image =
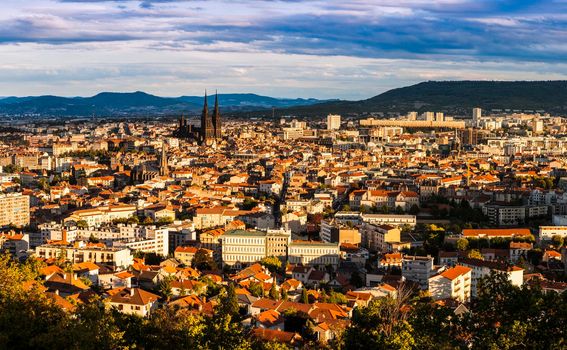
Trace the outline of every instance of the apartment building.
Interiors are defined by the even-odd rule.
[[[64,259],[73,263],[79,263],[89,261],[95,263],[100,263],[110,265],[118,269],[124,269],[133,264],[133,257],[129,248],[121,248],[107,247],[103,244],[91,244],[83,242],[76,242],[73,244],[47,244],[36,247],[35,252],[36,256],[47,259],[56,259],[63,255]]]
[[[303,241],[298,240],[290,242],[288,249],[288,262],[292,264],[299,264],[312,266],[318,269],[323,269],[327,266],[331,266],[336,269],[338,267],[340,254],[340,245],[337,243],[330,243],[314,241]]]
[[[430,256],[411,256],[407,255],[402,258],[401,267],[402,275],[406,280],[414,282],[419,284],[420,288],[424,290],[428,289],[429,278],[435,273],[434,268],[434,258]]]
[[[472,269],[472,280],[471,295],[475,298],[478,294],[478,288],[480,280],[494,272],[505,274],[509,281],[515,286],[521,287],[523,284],[523,275],[524,269],[517,266],[509,266],[504,263],[493,261],[486,261],[477,259],[465,258],[459,258],[459,264]]]
[[[462,302],[469,302],[471,295],[471,289],[472,269],[465,266],[458,265],[446,270],[435,276],[429,278],[429,291],[432,298],[436,300],[447,299],[453,299]]]
[[[274,256],[279,258],[283,261],[285,260],[289,243],[291,239],[291,232],[282,230],[255,231],[238,229],[228,231],[220,236],[222,256],[222,264],[231,266],[235,265],[239,266],[248,265],[269,256]]]
[[[332,220],[322,220],[320,227],[320,236],[321,240],[325,242],[358,244],[361,242],[361,235],[358,229],[342,225],[334,219]]]
[[[416,215],[407,215],[385,214],[361,214],[362,221],[369,223],[378,225],[383,224],[389,225],[398,226],[408,225],[415,228],[416,222]]]
[[[383,224],[373,224],[364,222],[361,226],[360,230],[361,234],[361,241],[362,245],[371,251],[386,252],[390,251],[392,247],[391,243],[396,243],[400,242],[401,236],[401,230],[395,226]]]
[[[137,209],[135,205],[122,205],[104,206],[91,209],[76,210],[68,217],[64,220],[65,222],[72,221],[76,222],[85,221],[89,227],[97,227],[105,223],[110,223],[116,219],[127,219],[137,213]]]
[[[23,195],[20,193],[15,193],[11,194],[0,194],[0,227],[7,226],[11,224],[19,227],[28,225],[30,222],[30,197],[27,195]]]

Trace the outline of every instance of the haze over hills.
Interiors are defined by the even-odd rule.
[[[371,98],[359,101],[335,101],[277,111],[279,116],[288,114],[310,116],[331,113],[347,114],[352,113],[391,112],[405,113],[411,111],[439,111],[459,115],[470,115],[472,107],[480,107],[486,110],[498,109],[523,110],[542,110],[555,114],[567,113],[567,81],[428,81],[405,87],[393,89]]]
[[[61,97],[48,95],[33,97],[5,97],[0,99],[0,114],[9,115],[34,114],[48,116],[89,116],[93,115],[102,116],[137,115],[164,115],[181,113],[192,114],[200,114],[203,104],[203,96],[161,97],[138,91],[139,92],[127,93],[103,92],[91,97]],[[222,111],[226,113],[291,107],[324,102],[324,100],[310,99],[283,99],[251,94],[219,94],[219,101]],[[214,102],[214,96],[208,95],[208,102],[211,106]]]
[[[303,99],[282,99],[252,94],[218,94],[223,114],[256,115],[272,115],[272,108],[276,108],[276,115],[321,116],[331,113],[343,114],[388,113],[405,113],[409,111],[440,111],[456,115],[470,115],[472,107],[480,107],[486,110],[498,109],[544,111],[554,114],[567,113],[567,81],[428,81],[405,87],[390,90],[369,99],[358,101]],[[65,97],[51,96],[25,97],[6,97],[0,99],[0,115],[36,114],[42,116],[130,116],[168,115],[182,113],[191,114],[199,114],[202,108],[203,96],[160,97],[139,91],[132,93],[122,93],[104,92],[91,97]],[[208,101],[211,106],[214,102],[214,96],[209,95]]]

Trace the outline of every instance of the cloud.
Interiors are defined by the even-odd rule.
[[[202,72],[222,74],[228,84],[242,84],[255,90],[258,72],[290,91],[313,91],[322,96],[340,92],[340,97],[366,94],[350,91],[367,78],[380,87],[403,84],[432,77],[469,77],[490,78],[499,77],[565,77],[567,73],[564,62],[567,58],[567,3],[550,0],[442,0],[436,1],[414,0],[292,0],[287,1],[257,0],[47,0],[4,0],[0,7],[0,54],[26,48],[40,43],[42,52],[57,55],[44,70],[58,73],[54,75],[44,75],[31,68],[47,83],[56,75],[64,80],[74,75],[97,81],[115,82],[121,74],[133,83],[144,70],[153,72],[171,57],[177,68],[165,72],[162,67],[157,70],[170,78],[178,75],[204,83],[197,72],[178,68],[184,62],[178,58],[187,54],[187,65],[199,64]],[[93,60],[85,63],[93,66],[82,74],[80,67],[72,71],[58,65],[59,61],[80,65],[80,60],[72,61],[69,53],[73,52]],[[278,66],[262,59],[255,63],[266,67],[243,68],[253,55],[265,57],[277,57]],[[384,62],[399,62],[414,76],[388,72],[400,70],[395,66]],[[128,69],[129,55],[137,55],[136,63],[141,69]],[[4,63],[16,65],[21,58],[2,55]],[[165,92],[176,84],[160,80]],[[316,92],[315,84],[323,84],[325,91]],[[345,88],[330,86],[327,82],[345,84]],[[296,56],[308,67],[297,66]],[[114,62],[108,68],[105,61],[111,58]],[[514,75],[506,68],[514,66]],[[375,62],[365,67],[366,61]],[[313,63],[304,57],[313,57]]]

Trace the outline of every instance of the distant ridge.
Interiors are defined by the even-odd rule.
[[[0,115],[36,114],[42,116],[89,116],[93,115],[100,116],[133,116],[166,115],[182,113],[189,114],[200,114],[203,102],[203,96],[160,97],[139,91],[126,93],[112,92],[103,92],[91,97],[61,97],[48,95],[32,97],[6,97],[0,98]],[[324,100],[310,99],[283,99],[251,94],[218,94],[222,112],[227,113],[276,108],[292,107],[324,102]],[[209,96],[209,104],[213,104],[214,96]]]
[[[335,113],[347,114],[351,113],[392,112],[404,113],[410,111],[440,111],[460,115],[470,115],[472,107],[480,107],[486,110],[498,109],[523,110],[543,110],[547,112],[558,114],[567,114],[567,81],[427,81],[410,86],[393,89],[371,98],[359,101],[346,101],[328,102],[278,111],[280,115],[291,114],[308,116]]]

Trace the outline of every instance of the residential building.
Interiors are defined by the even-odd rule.
[[[30,196],[19,193],[1,194],[0,192],[0,227],[7,226],[11,224],[20,227],[29,225],[30,221]]]
[[[458,265],[448,269],[435,276],[429,278],[429,292],[432,298],[436,300],[453,299],[462,302],[469,302],[471,295],[471,289],[472,269],[468,267]]]
[[[430,256],[415,256],[405,255],[402,259],[401,263],[401,267],[402,275],[406,280],[414,282],[419,284],[420,288],[425,290],[429,288],[428,287],[429,278],[435,273],[434,268],[434,258]]]

